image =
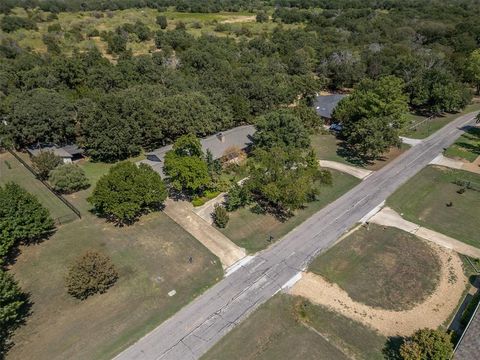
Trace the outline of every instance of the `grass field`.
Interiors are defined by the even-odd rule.
[[[412,128],[413,129],[405,130],[402,134],[402,136],[419,139],[425,138],[429,136],[453,120],[462,115],[471,112],[475,111],[480,110],[480,101],[477,97],[474,102],[466,107],[462,112],[445,114],[428,121],[424,121],[426,117],[418,115],[413,114],[409,114],[409,119],[412,125],[419,124],[419,125]]]
[[[58,20],[46,21],[37,23],[38,31],[21,29],[7,35],[19,43],[20,47],[29,47],[38,52],[46,52],[47,50],[42,38],[48,31],[48,26],[58,22],[62,29],[59,45],[64,53],[71,54],[74,49],[85,50],[94,46],[98,47],[105,55],[107,44],[98,37],[92,37],[88,35],[95,29],[99,31],[112,31],[122,24],[142,21],[154,32],[161,29],[156,23],[156,18],[160,13],[154,9],[142,8],[102,12],[80,12],[58,13]],[[218,36],[231,36],[235,38],[241,36],[252,37],[264,33],[271,32],[278,24],[272,22],[262,23],[255,23],[255,14],[246,12],[230,13],[226,12],[212,13],[186,13],[170,11],[161,13],[167,17],[168,30],[173,30],[179,22],[184,23],[188,32],[195,36],[199,36],[203,34],[214,34]],[[146,54],[156,49],[153,39],[142,42],[137,42],[130,39],[127,46],[135,55]],[[17,7],[13,12],[19,16],[27,16],[26,11]],[[302,26],[297,24],[284,24],[284,28],[290,28]],[[78,39],[71,31],[79,31],[83,39]],[[217,29],[218,23],[225,23],[224,29]],[[45,20],[48,14],[40,12]]]
[[[480,128],[471,127],[452,145],[445,151],[445,155],[449,157],[456,158],[464,159],[472,163],[480,154]]]
[[[480,247],[480,239],[478,231],[478,222],[480,218],[480,191],[467,189],[463,194],[456,193],[461,187],[452,182],[457,181],[470,181],[476,188],[480,190],[480,176],[469,172],[438,167],[430,166],[421,171],[398,190],[387,200],[387,204],[401,214],[404,218],[474,246]],[[452,201],[452,207],[445,206]]]
[[[88,214],[83,219],[60,227],[52,237],[40,244],[22,248],[21,254],[12,268],[12,272],[24,291],[30,293],[33,304],[32,314],[14,336],[15,345],[9,354],[8,359],[29,359],[34,355],[35,359],[109,359],[158,325],[222,277],[222,268],[217,258],[163,213],[155,213],[142,217],[139,223],[129,227],[118,228]],[[67,269],[74,259],[88,249],[96,249],[110,256],[119,271],[119,281],[106,293],[93,296],[82,302],[73,299],[65,292],[64,279]],[[170,298],[167,293],[175,289],[177,294]],[[188,257],[193,256],[193,263],[189,264]]]
[[[311,137],[311,142],[318,159],[325,160],[334,161],[350,165],[362,167],[366,169],[375,171],[380,169],[387,164],[392,161],[404,152],[410,148],[407,144],[402,144],[400,148],[393,147],[390,151],[384,154],[382,158],[375,161],[370,164],[361,164],[349,160],[346,156],[342,155],[341,148],[341,141],[331,134],[316,134]]]
[[[429,245],[410,234],[394,228],[385,228],[371,224],[368,229],[362,228],[354,232],[335,246],[315,259],[310,266],[310,271],[321,275],[329,281],[337,284],[346,291],[352,299],[370,306],[380,308],[392,310],[402,310],[413,307],[413,305],[420,302],[433,292],[438,281],[438,273],[440,269],[440,262]]]
[[[318,359],[327,360],[366,359],[370,360],[383,359],[382,352],[386,339],[371,329],[349,319],[330,311],[323,307],[314,305],[299,297],[282,294],[276,296],[263,305],[217,344],[206,354],[200,359],[205,360],[243,359],[274,360],[301,360]]]
[[[225,235],[238,245],[245,248],[250,252],[255,252],[264,249],[270,245],[268,240],[270,235],[274,237],[273,242],[279,239],[329,203],[333,201],[359,183],[359,180],[349,175],[334,171],[332,171],[333,177],[333,187],[322,187],[318,200],[308,204],[306,208],[296,212],[295,216],[284,222],[281,222],[271,215],[267,214],[255,214],[247,208],[243,208],[231,213],[229,223],[225,229],[220,229]]]
[[[49,210],[51,215],[56,221],[61,223],[68,222],[75,220],[78,217],[63,203],[53,194],[50,192],[44,184],[34,177],[34,175],[21,164],[14,156],[7,152],[3,153],[0,153],[0,185],[13,181],[37,197],[41,204]]]

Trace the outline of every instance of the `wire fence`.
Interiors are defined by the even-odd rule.
[[[71,203],[63,197],[60,193],[55,190],[45,181],[40,178],[34,169],[13,151],[11,149],[7,149],[9,153],[10,153],[28,170],[33,174],[35,178],[39,180],[49,191],[61,201],[79,218],[81,218],[81,214],[79,210]],[[66,215],[54,219],[57,224],[63,224],[72,220],[70,215]]]
[[[415,129],[416,128],[424,123],[432,120],[436,118],[437,116],[437,114],[434,114],[423,120],[417,123],[415,123],[408,127],[407,130]]]

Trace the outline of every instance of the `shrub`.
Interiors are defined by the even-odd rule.
[[[160,26],[161,29],[166,29],[168,25],[166,16],[162,15],[158,15],[156,19],[156,23]]]
[[[239,208],[247,205],[250,201],[250,194],[247,188],[245,188],[235,183],[231,188],[227,195],[225,205],[227,211],[233,211]]]
[[[72,164],[65,164],[59,166],[50,172],[49,181],[56,190],[63,193],[70,193],[87,188],[89,187],[89,182],[84,172],[81,168],[76,165]]]
[[[227,210],[222,206],[218,204],[216,204],[214,208],[213,218],[215,225],[219,227],[220,228],[225,228],[228,223],[229,219],[229,216]]]
[[[66,285],[68,293],[74,297],[83,300],[92,295],[99,293],[103,293],[115,283],[118,278],[118,274],[110,258],[100,253],[93,251],[88,251],[76,260],[69,270],[66,279]]]
[[[43,151],[38,155],[33,157],[32,160],[34,170],[37,172],[38,177],[44,180],[48,178],[50,172],[62,163],[61,158],[57,156],[51,151]]]
[[[256,22],[262,23],[264,22],[268,22],[269,18],[268,13],[267,15],[266,11],[259,11],[256,15]]]

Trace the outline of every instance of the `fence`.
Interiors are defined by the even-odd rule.
[[[59,193],[55,190],[45,181],[39,178],[38,175],[33,168],[29,165],[20,157],[13,151],[11,149],[7,149],[16,159],[40,181],[41,181],[44,186],[55,196],[61,201],[69,208],[71,209],[74,214],[80,218],[81,218],[81,214],[79,210]],[[60,217],[56,221],[56,222],[61,223],[65,223],[65,221],[62,222]]]
[[[424,123],[432,120],[436,118],[437,116],[437,114],[434,114],[423,120],[418,123],[415,123],[408,127],[407,126],[407,130],[415,129],[416,128],[420,125]]]

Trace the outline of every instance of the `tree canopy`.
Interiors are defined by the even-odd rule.
[[[126,161],[117,164],[111,167],[108,173],[100,178],[92,194],[88,199],[98,214],[120,225],[133,223],[142,214],[150,211],[159,210],[167,196],[166,188],[159,174],[155,172],[152,168],[144,164],[136,165],[130,162]]]
[[[90,187],[89,186],[89,182],[87,178],[83,169],[78,166],[74,164],[65,164],[59,166],[55,169],[51,171],[49,177],[49,181],[55,190],[64,193],[70,193]]]
[[[334,112],[334,118],[342,123],[342,134],[349,149],[354,155],[364,159],[374,159],[393,146],[398,146],[400,142],[398,135],[399,130],[405,125],[408,108],[407,96],[404,92],[404,80],[391,76],[375,80],[365,79],[355,87],[351,95],[341,100]]]
[[[407,338],[400,348],[400,354],[403,360],[416,360],[420,359],[431,360],[448,360],[451,358],[453,351],[453,344],[451,339],[451,335],[441,330],[422,329],[415,332],[411,337]]]
[[[26,243],[39,240],[49,235],[52,231],[54,227],[54,223],[47,209],[42,206],[36,198],[18,185],[14,183],[7,183],[4,187],[0,187],[0,264],[2,264],[13,247],[21,242]]]

